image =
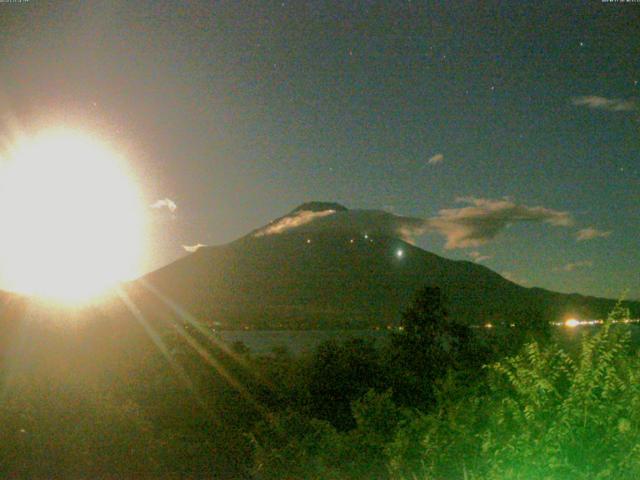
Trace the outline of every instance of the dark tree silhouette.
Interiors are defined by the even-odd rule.
[[[403,314],[400,330],[392,335],[390,354],[393,360],[393,368],[399,371],[391,378],[397,378],[398,382],[395,389],[399,401],[415,406],[431,404],[435,398],[434,386],[439,380],[444,378],[449,371],[468,374],[478,370],[486,356],[484,350],[479,347],[470,328],[449,318],[445,306],[440,288],[427,286],[417,292],[414,302]]]

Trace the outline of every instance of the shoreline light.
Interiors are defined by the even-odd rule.
[[[581,323],[580,321],[574,318],[569,318],[571,319],[567,319],[564,323],[565,326],[569,328],[574,328],[580,325]]]

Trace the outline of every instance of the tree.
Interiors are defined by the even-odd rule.
[[[331,422],[338,430],[347,430],[355,427],[355,420],[352,414],[351,405],[353,401],[359,399],[371,388],[380,390],[385,388],[384,371],[379,357],[379,353],[372,342],[362,339],[354,338],[339,342],[330,340],[320,345],[305,367],[303,372],[306,385],[309,395],[308,413],[312,416]]]
[[[412,305],[403,313],[399,331],[392,335],[389,354],[395,369],[393,376],[396,380],[394,387],[400,402],[414,406],[429,405],[435,400],[434,387],[437,382],[445,377],[449,370],[467,374],[478,371],[485,358],[485,354],[476,342],[470,328],[449,318],[445,307],[441,290],[437,287],[426,286],[419,290]]]

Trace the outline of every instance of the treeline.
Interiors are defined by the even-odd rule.
[[[526,326],[474,330],[449,318],[439,289],[425,287],[402,317],[402,328],[382,344],[359,339],[326,342],[309,354],[294,357],[282,347],[266,355],[254,355],[240,343],[230,348],[189,323],[175,323],[150,340],[149,332],[159,333],[159,323],[137,329],[102,318],[71,329],[25,323],[3,334],[0,400],[0,476],[4,478],[197,478],[320,479],[627,479],[640,477],[640,364],[625,327],[608,323],[567,351],[554,341],[546,323],[532,321]],[[610,318],[622,317],[626,313],[617,308]]]

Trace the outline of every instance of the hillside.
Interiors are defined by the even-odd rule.
[[[229,244],[204,248],[146,276],[131,287],[132,292],[144,305],[154,299],[142,286],[146,282],[202,320],[218,324],[224,328],[328,328],[385,326],[397,322],[400,313],[410,302],[417,288],[423,285],[440,285],[446,296],[451,316],[468,323],[524,322],[539,315],[549,320],[563,320],[568,314],[586,318],[602,318],[613,306],[616,301],[572,294],[567,295],[536,288],[525,288],[506,279],[482,265],[466,261],[453,261],[418,248],[401,239],[401,230],[396,224],[400,218],[385,212],[347,209],[338,204],[311,202]],[[629,303],[636,316],[640,309],[637,303]]]

